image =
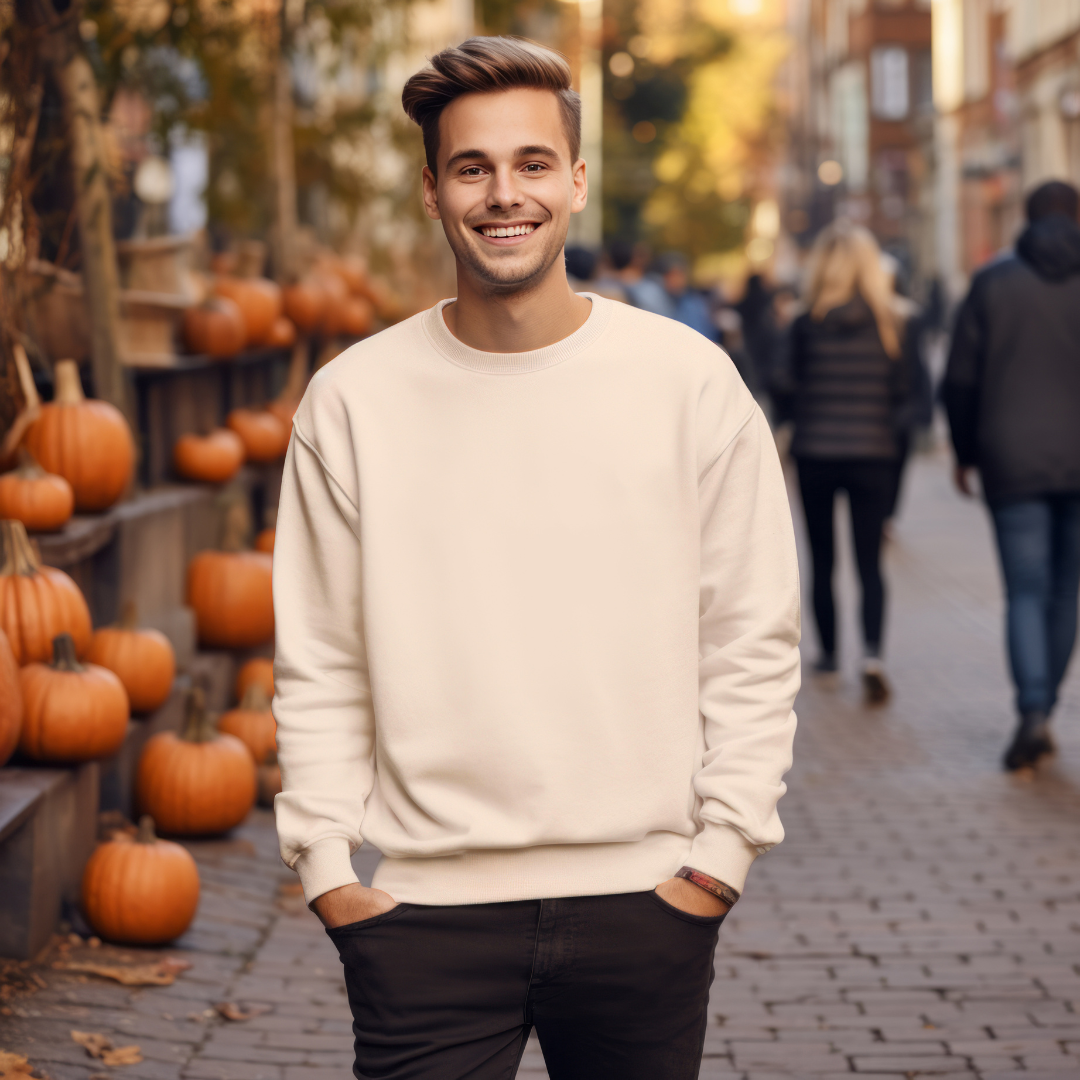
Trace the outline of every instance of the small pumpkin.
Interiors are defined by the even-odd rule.
[[[94,931],[106,940],[129,945],[161,945],[176,939],[190,926],[197,909],[200,890],[199,874],[194,858],[181,844],[156,838],[152,817],[144,814],[134,839],[121,833],[97,847],[87,862],[82,879],[82,910]]]
[[[221,277],[215,282],[214,291],[217,296],[231,299],[240,310],[244,322],[246,342],[250,345],[262,345],[266,342],[276,321],[282,314],[283,306],[282,291],[276,283],[264,278],[249,278]]]
[[[283,293],[284,309],[285,314],[300,331],[309,333],[319,328],[326,315],[330,300],[320,280],[314,277],[307,277],[285,288]]]
[[[120,749],[126,733],[130,712],[127,694],[119,678],[111,671],[93,664],[81,664],[76,657],[74,642],[70,634],[60,633],[53,641],[54,656],[51,664],[32,662],[19,671],[24,704],[24,717],[19,742],[20,751],[37,761],[68,762],[110,757]]]
[[[368,277],[368,269],[366,260],[360,255],[347,255],[336,260],[335,269],[353,295],[364,296],[366,292]]]
[[[94,633],[87,655],[88,661],[112,671],[122,682],[129,698],[131,710],[138,713],[149,713],[160,707],[168,697],[172,689],[176,667],[174,650],[168,638],[162,632],[152,629],[137,629],[135,605],[128,603],[119,626],[102,628]]]
[[[340,320],[342,332],[348,336],[360,338],[369,334],[373,326],[375,313],[372,304],[365,298],[357,296],[348,296],[341,305]]]
[[[227,428],[218,428],[204,436],[188,433],[180,436],[174,445],[173,457],[174,467],[178,474],[187,479],[213,483],[223,483],[232,478],[242,466],[245,454],[244,445],[239,435]]]
[[[255,550],[273,554],[276,531],[273,527],[262,530],[255,538],[254,545]]]
[[[16,661],[20,665],[50,659],[53,653],[53,638],[66,631],[73,637],[77,654],[84,654],[89,645],[92,633],[90,613],[84,597],[75,582],[62,570],[42,565],[27,535],[25,527],[21,521],[3,520],[0,524],[0,627],[5,633]]]
[[[276,723],[270,708],[270,699],[258,682],[247,687],[239,706],[222,714],[218,721],[218,731],[237,736],[247,747],[256,765],[265,761],[269,753],[276,750]]]
[[[5,764],[18,744],[22,723],[24,706],[18,666],[5,633],[0,629],[0,767]]]
[[[282,782],[281,771],[276,751],[271,750],[264,762],[257,766],[257,801],[259,805],[266,807],[273,808],[276,794],[282,792]]]
[[[286,348],[292,346],[297,340],[297,330],[295,324],[287,317],[282,315],[275,320],[267,337],[265,343],[268,346],[276,348]]]
[[[243,700],[245,694],[251,686],[259,686],[267,699],[272,699],[274,693],[273,670],[273,660],[265,657],[254,657],[243,664],[239,670],[235,684],[235,696],[238,701]]]
[[[277,461],[286,453],[291,430],[279,418],[269,411],[243,408],[236,408],[229,413],[226,421],[229,428],[237,434],[243,442],[246,458],[251,461],[262,463]]]
[[[47,473],[33,458],[29,451],[21,449],[19,468],[0,476],[0,518],[21,520],[28,530],[44,532],[57,530],[69,520],[74,510],[74,493],[70,483],[62,476]]]
[[[121,497],[131,480],[134,467],[134,442],[130,428],[122,413],[108,402],[86,399],[83,394],[77,364],[70,360],[60,360],[55,365],[55,397],[53,402],[43,405],[39,419],[32,424],[25,437],[25,446],[46,472],[62,476],[73,488],[75,507],[81,511],[101,511],[111,506]]]
[[[256,769],[250,753],[242,741],[232,735],[217,732],[206,713],[202,691],[194,689],[188,693],[186,725],[180,734],[169,731],[158,733],[148,740],[141,754],[136,774],[136,801],[142,811],[151,815],[163,832],[184,835],[217,834],[231,829],[244,819],[254,803],[256,792]]]
[[[239,305],[226,297],[218,296],[209,298],[200,304],[187,308],[184,313],[184,338],[190,352],[219,359],[232,357],[243,349],[246,341],[246,325]]]
[[[187,603],[195,612],[199,640],[205,646],[231,648],[248,648],[260,645],[271,639],[275,630],[272,591],[272,557],[264,552],[228,552],[207,550],[194,555],[188,566]]]

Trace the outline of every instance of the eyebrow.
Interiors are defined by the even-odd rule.
[[[550,147],[542,145],[528,145],[517,148],[514,153],[514,157],[541,156],[546,156],[558,158],[558,152]],[[485,159],[490,157],[488,152],[478,149],[468,149],[457,152],[448,159],[446,166],[447,169],[463,160]]]

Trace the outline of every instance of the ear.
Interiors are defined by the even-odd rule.
[[[422,171],[423,199],[425,211],[432,220],[442,220],[438,207],[437,186],[436,178],[429,167],[425,166]]]
[[[586,162],[580,158],[574,164],[572,170],[573,195],[571,206],[571,213],[579,213],[586,207],[588,192],[588,184],[586,172]]]

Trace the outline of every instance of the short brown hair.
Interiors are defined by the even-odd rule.
[[[469,93],[496,92],[520,88],[547,89],[557,96],[573,162],[578,159],[581,139],[581,102],[579,94],[571,88],[571,70],[565,58],[553,50],[527,39],[506,37],[472,37],[458,46],[445,49],[431,58],[430,65],[410,77],[402,92],[402,103],[407,116],[421,127],[428,167],[435,173],[439,141],[439,122],[442,111],[455,99]]]

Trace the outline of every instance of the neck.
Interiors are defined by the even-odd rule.
[[[581,327],[588,318],[591,310],[591,301],[572,292],[566,278],[564,262],[561,256],[539,281],[513,293],[496,293],[478,281],[459,263],[457,272],[458,291],[457,300],[443,309],[443,316],[448,329],[458,340],[477,350],[500,353],[530,352],[553,344],[568,337]]]

